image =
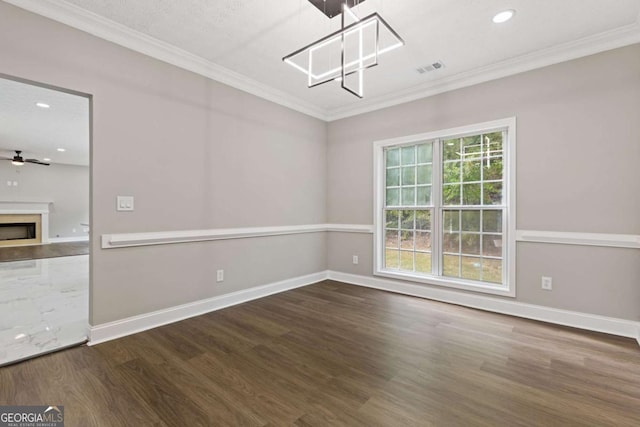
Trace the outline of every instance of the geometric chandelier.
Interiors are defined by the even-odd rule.
[[[377,65],[379,56],[404,45],[404,41],[376,12],[360,20],[350,8],[360,0],[308,0],[330,18],[341,13],[341,29],[284,57],[283,61],[306,74],[309,88],[332,81],[339,81],[343,89],[361,98],[364,96],[364,88],[363,75],[364,70]]]

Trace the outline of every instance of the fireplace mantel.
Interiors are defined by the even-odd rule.
[[[50,206],[54,203],[51,201],[25,200],[0,200],[0,215],[8,215],[37,214],[41,215],[41,237],[42,243],[49,243],[49,218]]]

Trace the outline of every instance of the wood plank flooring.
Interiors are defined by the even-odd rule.
[[[0,262],[17,261],[33,259],[53,258],[57,257],[83,255],[89,254],[89,241],[82,242],[66,242],[37,245],[6,247],[0,247]]]
[[[91,347],[75,348],[0,369],[0,404],[65,405],[66,426],[281,426],[640,426],[640,346],[633,340],[571,329],[375,290],[326,281]]]

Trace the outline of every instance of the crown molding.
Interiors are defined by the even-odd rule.
[[[327,115],[325,110],[299,99],[284,92],[249,78],[184,50],[86,10],[62,0],[2,0],[7,3],[53,20],[156,59],[203,76],[283,106],[316,118],[326,121]]]
[[[408,88],[392,94],[361,100],[351,105],[329,110],[319,107],[233,71],[167,43],[122,25],[62,0],[2,0],[8,3],[21,8],[170,64],[187,70],[307,115],[329,122],[389,107],[423,98],[563,62],[640,42],[640,14],[636,23],[537,51],[490,65]]]
[[[328,112],[328,121],[333,121],[393,106],[450,91],[510,76],[532,70],[610,50],[634,44],[640,43],[640,15],[638,21],[633,24],[565,43],[479,68],[408,88],[393,94],[366,99],[357,104],[340,108],[336,108]]]

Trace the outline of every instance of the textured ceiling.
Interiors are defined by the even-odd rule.
[[[379,57],[379,65],[365,71],[365,98],[361,100],[341,89],[339,84],[332,82],[310,89],[306,87],[306,75],[282,62],[282,57],[338,29],[340,17],[329,19],[306,0],[4,0],[10,3],[53,18],[124,45],[129,43],[107,36],[114,28],[132,38],[149,37],[205,60],[248,81],[248,87],[266,88],[295,101],[282,103],[304,106],[300,111],[320,111],[319,117],[340,117],[386,105],[429,93],[429,88],[446,88],[458,80],[473,80],[473,76],[504,64],[516,64],[524,58],[549,56],[552,60],[541,60],[538,66],[559,61],[557,48],[562,45],[564,54],[575,46],[576,57],[588,53],[590,41],[612,47],[640,41],[640,0],[368,0],[353,9],[360,18],[377,11],[404,39],[406,46]],[[17,149],[23,150],[24,157],[51,158],[54,163],[89,165],[89,110],[86,98],[26,84],[0,79],[0,156],[10,156]],[[517,13],[511,21],[500,25],[492,24],[493,14],[506,9],[514,9]],[[441,60],[446,66],[434,72],[419,74],[416,69]],[[34,105],[40,101],[50,104],[52,108],[44,110]],[[60,147],[67,149],[64,154],[55,150]]]
[[[0,157],[12,157],[15,150],[22,150],[23,158],[51,159],[51,163],[82,165],[89,165],[89,102],[87,98],[10,80],[0,78]],[[36,106],[37,101],[51,105],[47,110]],[[66,152],[58,152],[57,148],[64,148]]]
[[[306,75],[282,62],[281,58],[339,28],[339,17],[330,20],[306,0],[118,0],[66,0],[74,5],[189,52],[326,111],[348,108],[370,99],[385,97],[397,93],[410,93],[411,89],[454,76],[467,74],[487,66],[577,40],[636,24],[640,9],[639,0],[368,0],[354,9],[361,18],[376,10],[404,39],[407,45],[381,57],[378,66],[365,72],[365,100],[361,101],[332,82],[312,89],[306,88]],[[500,25],[492,24],[493,14],[506,9],[516,9],[516,15],[511,21]],[[446,67],[433,73],[419,74],[415,69],[441,59]]]

